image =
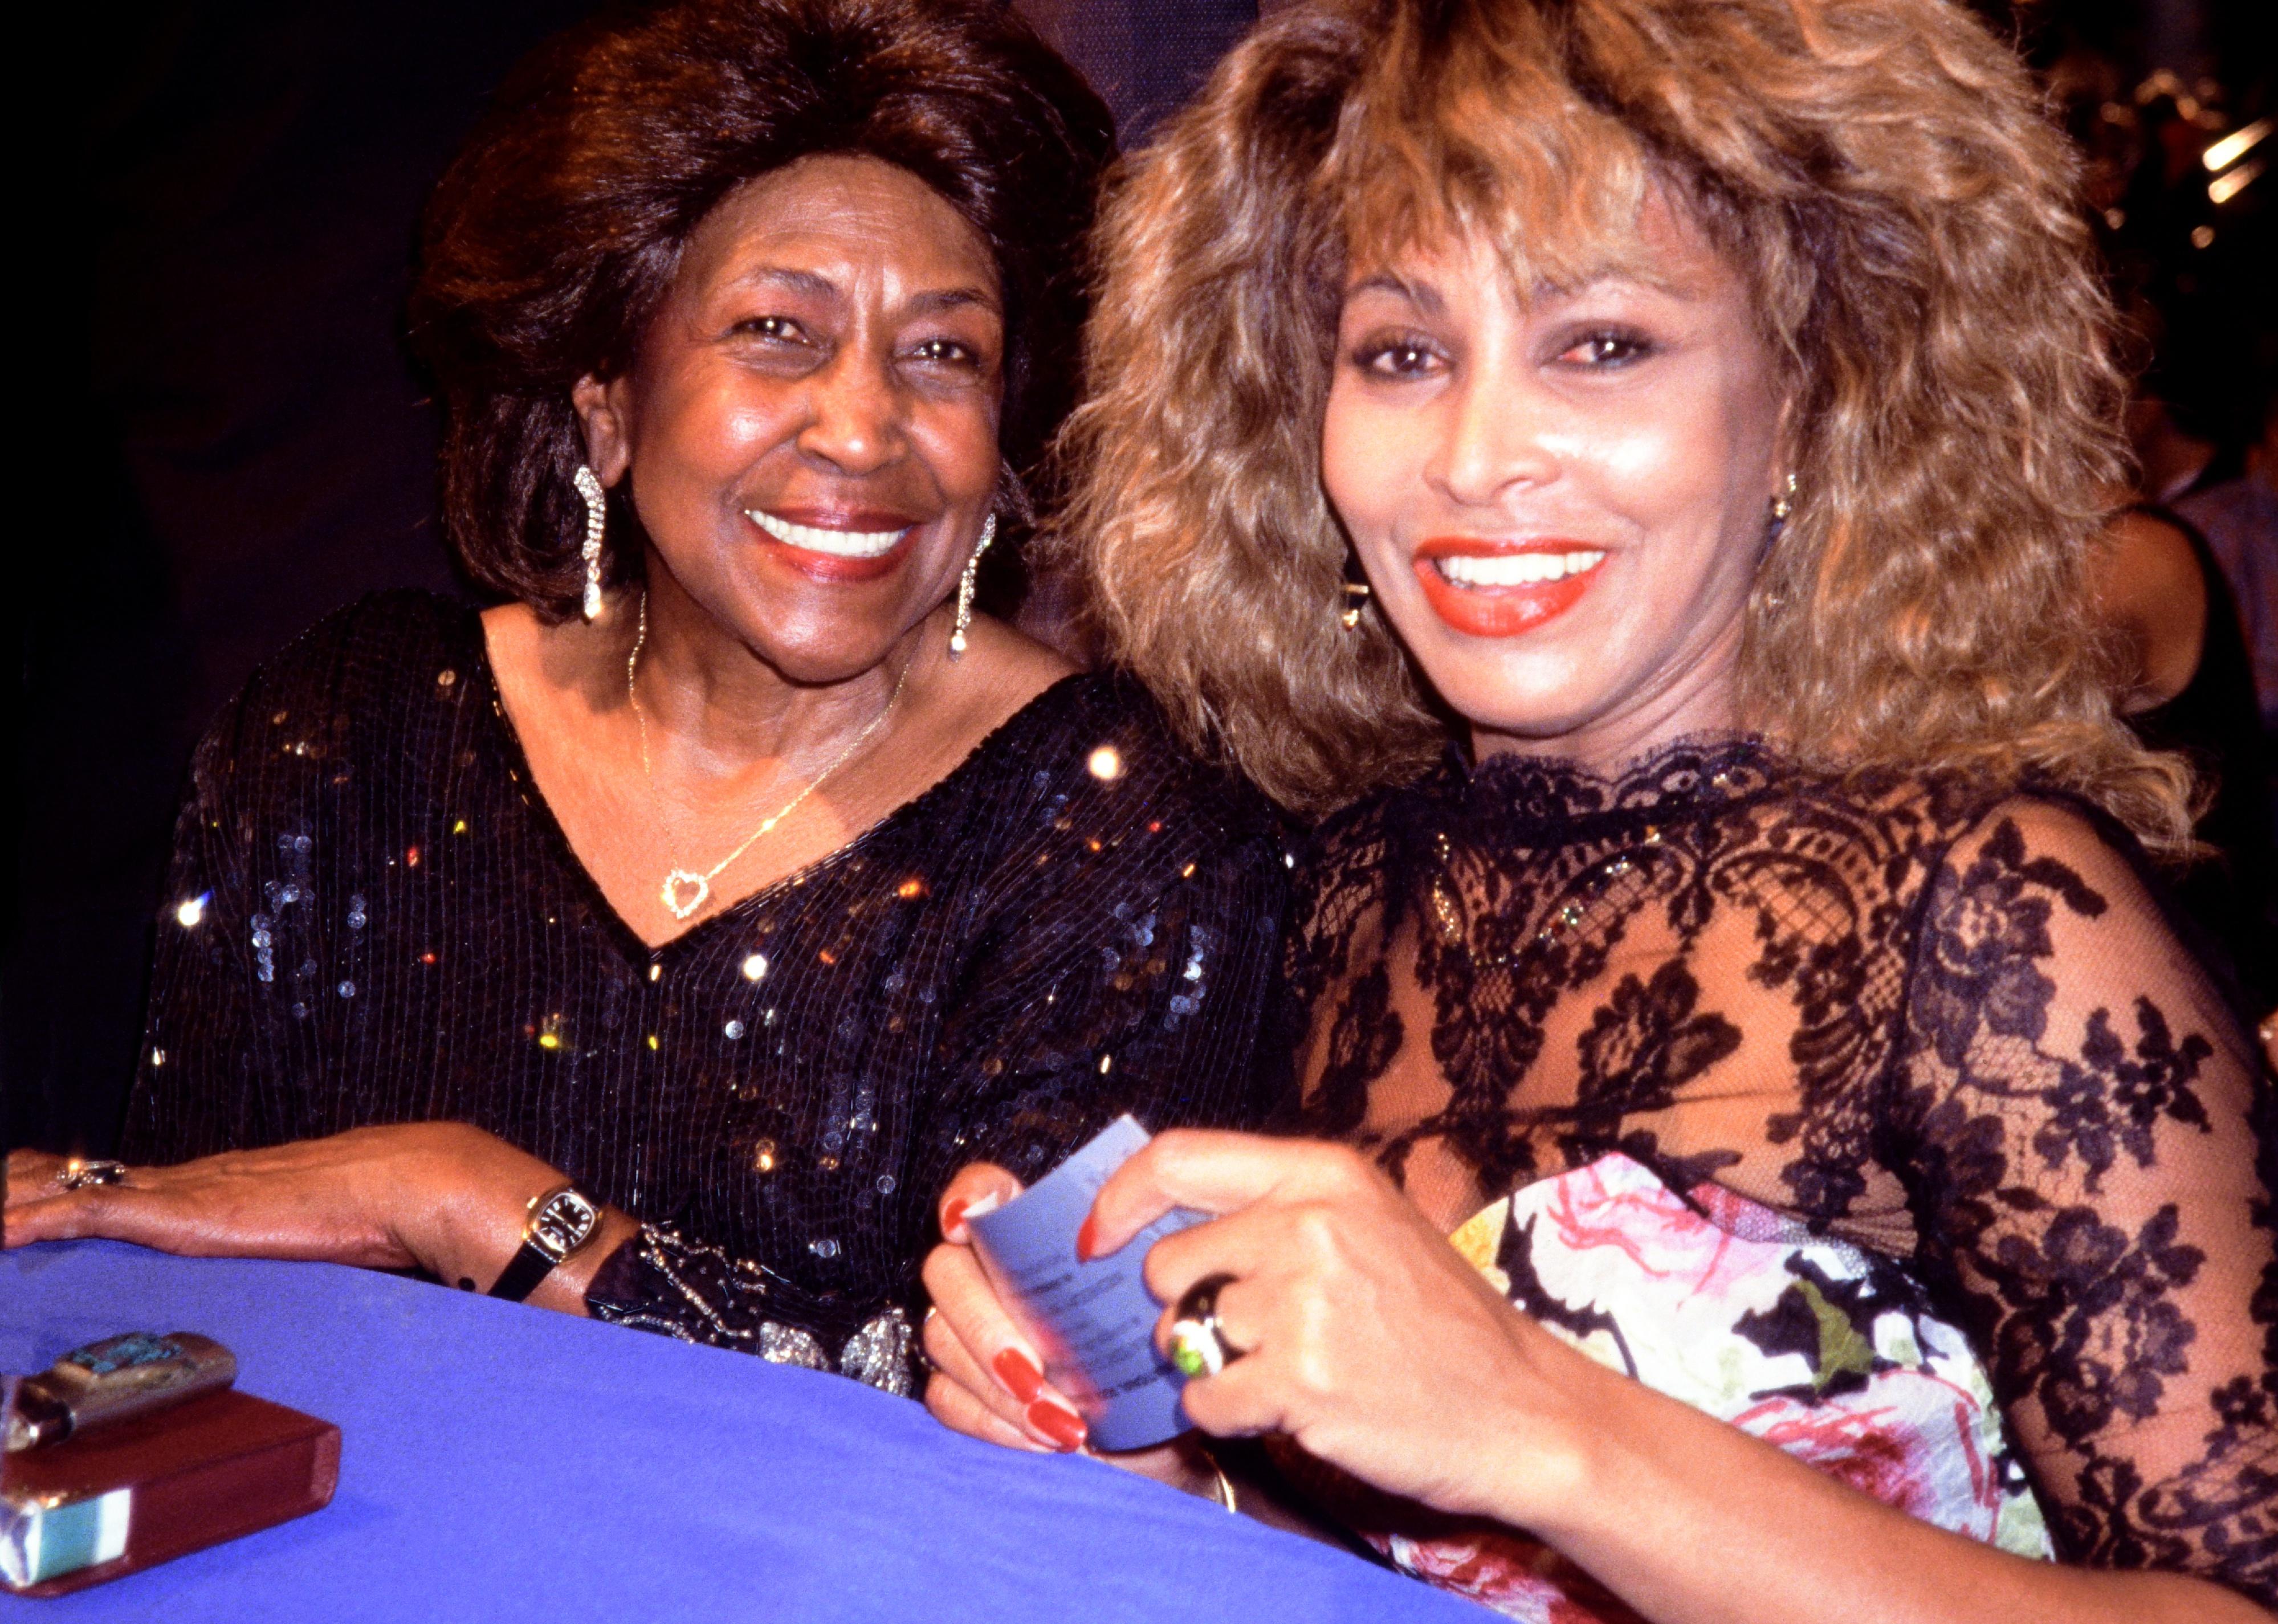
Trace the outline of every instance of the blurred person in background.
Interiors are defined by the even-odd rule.
[[[2254,685],[2267,738],[2278,749],[2278,388],[2266,387],[2259,436],[2247,450],[2238,476],[2194,490],[2176,501],[2174,510],[2203,536],[2228,583],[2243,621],[2252,665]]]

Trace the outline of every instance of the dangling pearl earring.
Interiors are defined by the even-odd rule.
[[[586,507],[585,534],[580,552],[585,567],[582,608],[584,619],[591,622],[601,614],[600,556],[606,519],[605,492],[590,466],[580,463],[572,480]]]
[[[1797,476],[1792,472],[1785,477],[1785,486],[1784,493],[1775,498],[1770,510],[1773,520],[1783,523],[1793,511],[1793,500],[1798,490]]]
[[[993,541],[997,529],[997,517],[993,510],[986,517],[978,543],[962,572],[952,632],[949,645],[949,657],[952,661],[959,659],[967,647],[967,635],[972,617],[972,607],[977,584],[977,571],[982,558]]]

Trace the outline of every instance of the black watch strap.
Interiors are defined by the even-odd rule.
[[[533,1241],[526,1239],[493,1285],[487,1295],[509,1301],[520,1302],[525,1300],[557,1265],[556,1259]]]
[[[573,1184],[544,1193],[530,1202],[531,1223],[525,1226],[524,1240],[489,1291],[488,1295],[508,1301],[522,1302],[559,1264],[591,1241],[600,1228],[598,1208],[601,1205],[580,1187]],[[537,1237],[537,1220],[541,1210],[563,1196],[573,1194],[595,1212],[584,1234],[565,1250],[554,1250],[541,1244]]]

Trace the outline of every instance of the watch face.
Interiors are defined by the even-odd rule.
[[[590,1239],[598,1221],[598,1208],[577,1191],[570,1188],[555,1193],[531,1215],[525,1237],[558,1262]]]

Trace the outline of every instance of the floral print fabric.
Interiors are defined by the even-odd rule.
[[[1889,1261],[1822,1237],[1769,1209],[1707,1184],[1683,1199],[1638,1163],[1617,1153],[1495,1201],[1456,1231],[1453,1243],[1525,1313],[1593,1359],[1716,1416],[1909,1514],[2028,1557],[2052,1554],[2043,1514],[2009,1441],[1985,1371],[1963,1334],[1932,1313],[1920,1287]],[[1546,1547],[1514,1531],[1473,1524],[1433,1533],[1379,1531],[1368,1536],[1397,1566],[1533,1624],[1609,1624],[1635,1616]]]

